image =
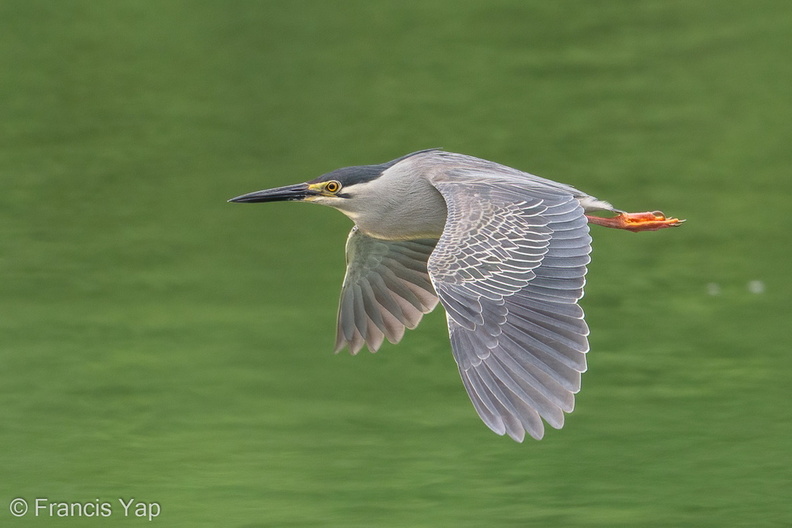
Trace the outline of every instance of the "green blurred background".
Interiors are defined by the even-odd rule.
[[[792,526],[792,435],[789,283],[792,109],[792,4],[785,1],[362,1],[6,1],[0,2],[0,523],[4,526],[91,526],[125,521],[118,498],[160,503],[159,525],[172,527],[689,526]],[[660,210],[689,220],[682,229],[640,234],[594,228],[595,247],[584,305],[592,331],[589,373],[565,428],[521,445],[492,434],[478,419],[457,377],[440,309],[398,345],[355,357],[331,352],[348,219],[330,209],[292,204],[245,206],[226,204],[228,197],[267,187],[304,181],[340,166],[382,162],[425,147],[440,147],[497,161],[573,185],[627,210]],[[8,506],[14,497],[66,502],[113,502],[113,514],[106,519],[13,517]]]

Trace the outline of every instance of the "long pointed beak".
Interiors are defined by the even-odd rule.
[[[307,183],[302,183],[258,191],[242,195],[228,200],[229,202],[240,203],[253,203],[264,202],[287,201],[303,201],[309,194],[314,194],[309,188]]]

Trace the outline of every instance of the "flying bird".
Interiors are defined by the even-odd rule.
[[[679,226],[684,220],[666,217],[660,212],[627,213],[570,186],[472,156],[430,149],[409,154],[386,163],[340,168],[308,182],[244,194],[228,201],[241,203],[299,201],[331,206],[348,216],[355,223],[346,242],[346,271],[341,292],[337,323],[336,352],[346,348],[354,355],[365,346],[374,353],[386,339],[395,344],[440,302],[445,309],[451,346],[465,389],[482,421],[494,432],[522,442],[526,433],[538,440],[545,434],[542,419],[556,429],[563,427],[564,414],[572,411],[586,363],[589,330],[579,303],[583,290],[591,246],[589,223],[637,232]],[[607,216],[589,215],[598,210]]]

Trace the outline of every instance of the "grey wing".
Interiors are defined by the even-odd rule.
[[[527,191],[519,186],[502,183],[434,181],[449,207],[445,229],[428,264],[431,280],[446,311],[453,352],[465,387],[477,412],[488,427],[500,435],[506,433],[516,441],[523,441],[525,431],[538,440],[545,433],[541,418],[557,429],[563,426],[565,412],[572,412],[575,394],[580,390],[580,373],[585,371],[588,329],[577,301],[582,297],[591,243],[584,211],[574,196],[554,191]]]
[[[354,227],[348,237],[346,248],[347,269],[342,288],[339,307],[336,343],[336,353],[348,346],[351,354],[355,354],[365,345],[374,353],[386,338],[392,343],[397,343],[402,337],[406,328],[415,328],[424,314],[429,312],[439,303],[427,273],[427,260],[437,243],[436,239],[407,240],[401,241],[382,240],[367,236]]]

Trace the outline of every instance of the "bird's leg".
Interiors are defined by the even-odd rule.
[[[619,212],[616,216],[607,218],[589,215],[585,215],[590,223],[612,228],[624,229],[635,232],[642,231],[652,231],[670,227],[676,227],[685,221],[674,218],[668,218],[660,211],[646,212],[635,213]]]

